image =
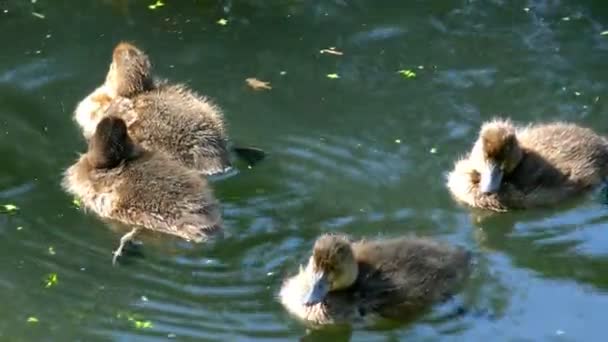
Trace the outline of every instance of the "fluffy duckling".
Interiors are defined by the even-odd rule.
[[[208,175],[224,172],[231,168],[227,134],[221,110],[209,100],[195,93],[183,85],[173,85],[166,82],[154,81],[151,74],[151,64],[147,55],[135,46],[124,42],[117,45],[113,52],[112,61],[104,84],[79,103],[75,112],[75,120],[81,127],[86,138],[92,135],[97,124],[108,112],[109,106],[117,106],[111,112],[123,119],[127,124],[130,136],[145,149],[165,151],[185,165]],[[252,165],[264,158],[264,153],[259,149],[239,147],[233,149],[238,156],[246,160]]]
[[[473,207],[498,211],[528,208],[555,204],[581,193],[602,183],[608,172],[608,141],[590,129],[581,127],[571,123],[560,122],[522,126],[516,126],[510,120],[496,119],[482,125],[478,138],[469,154],[455,163],[455,167],[448,176],[447,186],[456,200]]]
[[[428,239],[410,238],[396,238],[387,240],[353,241],[344,235],[325,234],[318,238],[314,245],[312,254],[305,268],[300,267],[300,273],[285,280],[279,294],[280,300],[289,312],[301,319],[314,324],[347,323],[375,317],[382,317],[396,319],[406,319],[412,317],[434,303],[448,298],[460,287],[470,271],[470,253],[460,248],[454,248]]]
[[[121,239],[121,245],[115,253],[114,262],[119,255],[125,243],[135,235],[141,227],[177,236],[187,240],[201,242],[221,229],[222,222],[220,208],[204,178],[197,172],[182,165],[162,152],[148,151],[136,145],[129,136],[125,122],[116,116],[107,116],[100,121],[95,132],[89,141],[88,151],[79,158],[77,162],[65,171],[62,185],[65,190],[80,199],[85,208],[89,209],[102,218],[116,221],[137,227]]]

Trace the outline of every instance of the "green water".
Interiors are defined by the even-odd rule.
[[[608,212],[598,193],[572,208],[503,215],[477,224],[468,211],[454,204],[443,183],[454,159],[470,147],[480,123],[500,113],[521,121],[561,119],[575,121],[607,134],[608,34],[608,6],[601,1],[480,1],[344,1],[222,1],[165,0],[166,6],[149,11],[149,1],[0,1],[0,156],[0,203],[20,206],[17,214],[0,216],[0,341],[199,340],[243,341],[247,340],[374,341],[420,340],[511,341],[603,341],[608,311]],[[193,245],[161,235],[142,235],[141,254],[127,256],[117,268],[111,266],[111,254],[121,234],[74,207],[58,185],[62,171],[86,148],[70,116],[77,102],[103,81],[113,45],[122,40],[133,41],[150,53],[157,74],[188,85],[215,100],[224,109],[232,139],[268,150],[269,158],[255,168],[212,183],[224,209],[227,239],[212,245]],[[480,255],[472,282],[457,299],[471,309],[460,317],[445,318],[442,306],[408,325],[309,331],[287,314],[275,298],[282,279],[304,261],[316,236],[325,231],[342,231],[358,236],[421,234],[467,246]],[[244,82],[248,76],[271,82],[273,90],[254,92]],[[341,57],[318,53],[331,45],[345,53]],[[402,69],[413,69],[417,77],[408,79],[395,72]],[[56,273],[58,282],[45,289],[45,276]],[[226,27],[216,23],[221,17],[228,20]],[[340,79],[326,78],[336,72]]]

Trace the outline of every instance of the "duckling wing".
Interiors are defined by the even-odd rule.
[[[541,155],[533,151],[526,151],[517,167],[510,174],[505,177],[505,182],[509,183],[524,193],[529,193],[540,188],[553,188],[558,187],[567,183],[570,173],[569,171],[560,169],[553,165]]]
[[[561,186],[566,182],[576,185],[580,188],[599,184],[608,170],[608,142],[589,128],[582,127],[568,123],[558,122],[549,124],[537,125],[520,130],[517,135],[521,146],[526,152],[521,171],[522,176],[535,171],[537,175],[535,184],[540,184],[547,187]]]
[[[130,127],[130,132],[136,141],[146,148],[153,150],[162,150],[179,159],[184,165],[200,170],[207,174],[222,172],[230,166],[226,133],[221,110],[210,101],[203,97],[180,85],[162,85],[153,90],[140,94],[134,98],[134,109],[137,113],[138,120],[136,125]]]
[[[360,275],[357,281],[357,290],[362,309],[375,311],[387,317],[408,317],[416,314],[432,303],[448,298],[455,292],[464,279],[468,275],[470,258],[469,253],[459,248],[453,248],[427,239],[407,239],[403,238],[382,243],[373,243],[355,250],[360,261]]]

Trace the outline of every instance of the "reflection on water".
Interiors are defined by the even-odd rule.
[[[150,11],[147,1],[0,1],[0,37],[6,41],[0,61],[0,151],[4,160],[0,180],[0,203],[19,206],[17,214],[0,216],[1,291],[6,294],[0,314],[0,340],[247,340],[362,341],[433,340],[450,337],[468,340],[597,340],[603,337],[608,284],[605,200],[597,193],[560,208],[481,217],[452,202],[443,182],[453,160],[469,149],[481,121],[500,114],[522,121],[561,119],[576,121],[608,134],[605,116],[608,36],[602,35],[608,13],[600,1],[426,1],[422,2],[382,1],[165,1],[165,6]],[[103,80],[114,43],[125,38],[148,50],[158,75],[186,83],[215,100],[225,111],[231,135],[239,143],[256,145],[269,152],[269,158],[252,169],[242,168],[232,176],[211,180],[223,205],[227,237],[211,244],[193,245],[164,235],[142,234],[141,243],[119,267],[111,267],[111,253],[122,233],[75,208],[59,186],[62,171],[86,147],[70,117],[77,102]],[[355,328],[343,327],[309,330],[286,313],[275,298],[283,278],[294,273],[304,261],[317,234],[335,230],[361,236],[428,235],[470,248],[477,256],[476,270],[467,288],[453,302],[439,306],[415,322]],[[273,90],[253,93],[243,81],[250,76],[271,82]],[[331,45],[345,53],[341,56],[318,53]],[[57,273],[58,284],[45,289],[44,278]],[[397,70],[414,70],[415,78],[403,78]],[[464,308],[462,315],[451,315],[455,306]],[[216,23],[221,17],[227,20],[225,27]],[[326,78],[336,72],[338,79]]]

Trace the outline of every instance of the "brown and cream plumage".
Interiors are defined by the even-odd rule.
[[[127,122],[130,136],[140,145],[146,149],[163,151],[187,166],[209,175],[223,172],[231,167],[227,133],[222,112],[214,103],[183,85],[153,80],[149,58],[143,51],[128,43],[120,43],[114,49],[112,61],[104,84],[79,103],[75,112],[75,119],[82,129],[84,135],[87,139],[92,135],[97,123],[110,111]],[[263,151],[251,148],[236,148],[235,152],[252,164],[264,158]],[[109,111],[110,106],[117,108]]]
[[[592,188],[602,183],[608,173],[608,141],[591,130],[571,123],[559,122],[516,126],[510,120],[496,119],[482,125],[478,138],[469,154],[456,162],[454,168],[448,176],[447,186],[456,200],[472,207],[501,211],[534,207],[555,204]]]
[[[429,239],[413,238],[401,238],[353,241],[344,235],[326,234],[317,239],[307,265],[296,275],[285,280],[279,294],[279,299],[289,312],[307,322],[318,324],[353,322],[381,317],[396,319],[408,319],[422,312],[432,304],[448,298],[456,292],[463,283],[470,271],[470,254],[462,248],[452,247]]]
[[[65,171],[62,185],[65,190],[80,199],[84,207],[92,211],[102,218],[116,221],[129,225],[169,234],[197,242],[203,241],[221,229],[222,221],[219,205],[205,179],[197,172],[182,165],[161,151],[148,151],[135,144],[129,136],[126,125],[122,119],[109,115],[100,121],[95,132],[89,141],[89,150]]]

